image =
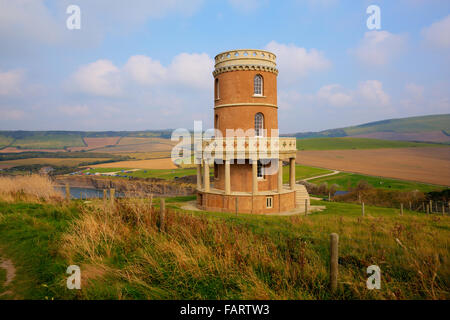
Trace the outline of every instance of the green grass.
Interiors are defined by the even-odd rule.
[[[182,177],[192,175],[196,175],[196,169],[191,168],[187,168],[183,169],[182,168],[174,169],[141,169],[136,171],[132,171],[128,173],[125,173],[130,169],[120,168],[93,168],[88,170],[84,170],[83,172],[96,173],[100,173],[117,172],[118,175],[123,176],[129,176],[139,178],[157,178],[169,180],[173,180],[176,177]],[[125,172],[120,172],[123,170]]]
[[[296,164],[296,180],[299,180],[312,177],[330,173],[334,172],[331,170],[300,165]],[[283,169],[283,183],[288,183],[289,181],[289,166],[284,166]]]
[[[368,149],[391,148],[425,147],[431,147],[442,146],[438,144],[422,143],[418,142],[396,141],[385,140],[365,138],[358,138],[345,137],[341,138],[319,138],[297,139],[297,150],[334,150],[357,149]]]
[[[20,203],[8,204],[0,201],[0,245],[2,252],[12,260],[16,267],[17,276],[12,284],[16,295],[23,299],[34,299],[69,298],[73,298],[73,292],[68,292],[60,285],[65,277],[65,271],[68,266],[68,262],[63,260],[57,253],[61,235],[67,228],[71,220],[76,216],[77,212],[74,207],[69,209],[59,206],[36,204]]]
[[[446,187],[402,180],[370,176],[358,174],[341,172],[341,173],[335,175],[314,179],[307,181],[316,184],[320,184],[326,182],[330,187],[333,183],[339,185],[338,190],[349,190],[349,188],[356,187],[359,181],[364,180],[368,182],[372,187],[391,190],[408,191],[418,190],[424,192],[436,191],[444,189]]]
[[[433,294],[438,298],[448,299],[449,272],[447,267],[448,253],[446,245],[450,231],[448,218],[405,211],[401,218],[397,209],[366,206],[366,217],[362,219],[360,206],[355,204],[313,201],[312,205],[327,205],[326,210],[307,216],[282,217],[208,212],[180,212],[181,220],[169,220],[168,234],[142,230],[135,225],[131,212],[98,216],[99,229],[87,220],[85,225],[93,234],[74,234],[72,227],[82,218],[75,203],[68,208],[55,205],[17,203],[13,204],[0,203],[0,248],[15,263],[18,273],[13,285],[15,297],[30,299],[241,299],[247,298],[286,299],[429,299],[433,296],[428,286],[435,271]],[[69,264],[82,265],[82,272],[89,266],[104,266],[106,271],[100,277],[91,279],[81,290],[69,290],[65,288],[66,269]],[[340,267],[339,272],[340,289],[334,296],[328,289],[329,235],[332,231],[339,234]],[[382,268],[382,290],[369,291],[365,288],[366,268],[373,263]],[[91,236],[95,239],[97,231],[101,237],[93,245],[94,251],[88,253],[83,250],[89,241],[74,248],[75,252],[64,252],[64,234],[83,242]],[[171,199],[171,206],[194,199],[190,196]],[[114,230],[114,238],[110,238],[109,228]],[[433,254],[437,254],[441,262],[433,260]],[[124,219],[117,226],[116,216]],[[411,250],[400,247],[396,239]],[[70,261],[62,257],[66,254],[71,257]],[[229,268],[221,264],[230,261]],[[227,253],[234,254],[228,260]],[[416,276],[420,270],[422,278]],[[286,263],[292,269],[285,269]]]
[[[30,136],[26,136],[21,138],[16,139],[11,146],[20,148],[25,149],[61,149],[65,147],[81,147],[85,145],[80,134],[61,134],[47,133],[43,132],[41,133],[36,133]]]

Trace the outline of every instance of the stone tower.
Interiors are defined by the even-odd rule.
[[[201,164],[197,165],[198,206],[204,210],[249,213],[272,213],[288,211],[305,204],[304,199],[309,204],[309,197],[304,187],[295,185],[296,138],[278,138],[278,130],[277,79],[276,56],[271,52],[260,50],[244,49],[224,52],[215,56],[214,83],[214,128],[220,130],[213,141],[203,141],[203,148],[215,147],[214,152],[201,155]],[[290,169],[289,186],[283,187],[282,161],[289,161]],[[214,178],[210,184],[209,170],[210,166],[214,166]],[[264,148],[277,152],[262,152]]]

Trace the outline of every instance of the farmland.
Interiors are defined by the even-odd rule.
[[[424,147],[432,147],[443,146],[436,144],[401,141],[395,141],[364,138],[358,138],[345,137],[341,138],[319,138],[301,139],[297,139],[297,150],[336,150],[359,149],[370,149],[393,148],[401,148]]]
[[[22,166],[26,166],[39,164],[40,165],[59,166],[63,166],[72,167],[77,166],[83,163],[90,163],[99,161],[103,161],[110,160],[107,158],[28,158],[26,159],[21,159],[1,161],[0,166],[1,169]]]
[[[420,182],[446,186],[450,185],[450,148],[427,148],[382,149],[364,150],[339,150],[317,151],[298,151],[297,163],[325,168],[374,176],[379,176],[410,181],[420,181]]]
[[[179,168],[175,169],[141,169],[133,171],[129,171],[129,168],[110,168],[96,167],[92,169],[83,170],[84,173],[89,173],[93,174],[98,173],[106,173],[117,172],[118,176],[123,176],[141,178],[158,178],[162,179],[171,180],[177,177],[192,176],[196,175],[196,169],[189,168],[183,169]]]
[[[115,168],[120,167],[118,168],[141,169],[174,169],[178,168],[175,166],[170,158],[164,159],[155,159],[145,160],[127,161],[123,161],[101,164],[91,166],[94,168]]]
[[[63,149],[69,147],[80,147],[84,146],[83,141],[79,135],[73,134],[38,134],[31,136],[26,136],[22,138],[15,139],[10,146],[15,147],[22,149]]]

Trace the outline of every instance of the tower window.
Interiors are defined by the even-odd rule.
[[[266,208],[272,208],[273,206],[273,197],[266,197]]]
[[[256,75],[254,79],[254,95],[257,95],[262,96],[263,92],[263,79],[261,75]]]
[[[258,159],[257,166],[257,178],[264,178],[264,167],[261,161],[259,160]]]
[[[255,136],[260,137],[264,136],[263,135],[264,123],[264,117],[262,113],[257,113],[255,116]]]
[[[216,78],[215,81],[215,98],[216,100],[219,99],[219,79]]]

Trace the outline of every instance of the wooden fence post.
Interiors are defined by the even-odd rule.
[[[309,200],[305,199],[305,217],[308,213],[308,201]]]
[[[426,206],[426,213],[429,214],[430,214],[430,208],[428,203]]]
[[[401,203],[400,206],[400,213],[403,217],[403,203]]]
[[[115,202],[115,189],[111,188],[110,191],[110,201],[113,206]]]
[[[338,234],[334,233],[333,233],[331,234],[330,235],[330,287],[332,292],[334,292],[337,290],[338,272]]]
[[[412,211],[412,204],[410,200],[409,203],[409,210]]]
[[[71,186],[67,183],[66,182],[65,186],[66,200],[69,201],[71,200],[70,187]]]
[[[442,207],[442,215],[445,215],[445,206],[443,202]]]
[[[363,201],[362,204],[362,216],[365,216],[365,205]]]
[[[104,205],[106,205],[107,199],[107,190],[105,189],[103,189],[103,201]]]
[[[433,211],[432,204],[432,200],[430,200],[429,203],[429,212],[432,213]]]
[[[166,199],[162,198],[160,200],[160,219],[159,230],[160,232],[164,231],[165,225],[165,200]]]
[[[150,210],[152,208],[153,200],[153,194],[150,194],[150,201],[149,199],[150,205]]]

